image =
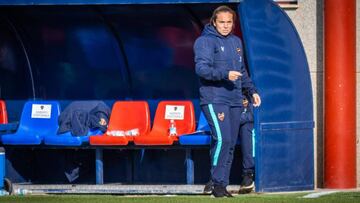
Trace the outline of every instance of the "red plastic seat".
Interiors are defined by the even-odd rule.
[[[111,114],[107,131],[103,135],[97,136],[91,136],[89,141],[91,145],[128,145],[128,142],[133,140],[133,136],[115,136],[111,135],[110,136],[111,132],[132,130],[137,128],[139,131],[139,136],[149,133],[150,129],[150,113],[148,103],[145,101],[118,101],[114,103]]]
[[[186,134],[194,132],[195,128],[195,122],[194,109],[193,105],[191,101],[161,101],[158,105],[155,116],[152,129],[150,133],[138,136],[134,138],[134,143],[137,145],[172,145],[174,141],[178,141],[178,136],[181,136],[182,134]],[[165,119],[166,107],[166,106],[170,105],[179,106],[184,106],[184,120],[175,120],[177,132],[177,136],[169,136],[169,120]]]
[[[5,101],[1,100],[0,101],[0,124],[7,124],[8,122],[8,118],[7,114],[6,105]]]

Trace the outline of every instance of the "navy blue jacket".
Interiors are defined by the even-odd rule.
[[[59,126],[57,134],[60,134],[71,131],[72,135],[78,136],[82,136],[87,135],[90,129],[94,130],[98,129],[105,133],[111,112],[111,110],[104,102],[100,101],[75,101],[70,103],[60,115],[58,119]],[[104,119],[106,124],[101,126],[100,120]]]
[[[196,41],[194,45],[195,60],[196,66],[196,72],[200,79],[200,105],[209,104],[224,104],[232,106],[242,106],[242,100],[243,96],[242,93],[243,89],[251,95],[257,92],[248,74],[244,64],[243,49],[241,40],[236,36],[232,34],[225,36],[220,35],[216,30],[214,26],[207,24],[200,37]],[[230,70],[241,72],[242,75],[239,80],[233,81],[228,80],[228,75]]]

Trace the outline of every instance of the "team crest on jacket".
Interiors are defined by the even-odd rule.
[[[220,47],[222,52],[224,52],[224,46],[222,46]]]
[[[222,121],[224,120],[225,116],[224,112],[220,113],[217,114],[219,115],[217,115],[219,120]]]
[[[236,48],[237,53],[238,52],[241,52],[241,49],[240,48]]]

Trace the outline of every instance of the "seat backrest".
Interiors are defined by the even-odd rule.
[[[145,101],[116,101],[113,106],[109,122],[108,131],[117,130],[124,130],[124,131],[133,129],[138,128],[141,135],[146,134],[150,131],[150,112],[148,103]]]
[[[7,114],[6,105],[5,101],[1,100],[0,101],[0,124],[7,124],[8,122],[8,118]]]
[[[169,125],[171,119],[166,119],[166,114],[170,115],[169,114],[173,113],[173,114],[176,118],[177,111],[182,109],[183,107],[184,109],[183,119],[174,119],[176,126],[178,136],[179,135],[186,134],[194,132],[195,128],[195,118],[194,107],[191,101],[185,100],[187,101],[163,101],[159,102],[159,103],[156,110],[152,131],[156,132],[156,134],[162,134],[160,135],[168,134]],[[166,112],[167,107],[172,112]]]
[[[81,110],[89,111],[94,108],[100,103],[104,103],[102,101],[98,100],[84,100],[80,101],[73,101],[68,104],[63,111],[68,111],[68,109],[72,109]]]
[[[24,106],[23,109],[20,120],[18,131],[20,130],[31,131],[43,135],[49,133],[56,133],[58,126],[58,117],[60,113],[60,104],[56,101],[27,101]]]
[[[210,131],[210,127],[203,112],[201,111],[198,122],[197,131]]]

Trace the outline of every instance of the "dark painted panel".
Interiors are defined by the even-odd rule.
[[[309,190],[313,189],[314,169],[313,161],[313,137],[309,130],[284,130],[282,131],[267,131],[261,133],[262,139],[259,148],[260,154],[262,155],[260,173],[257,174],[258,184],[263,191],[281,191],[304,190]]]
[[[9,99],[26,99],[33,96],[32,91],[31,78],[29,74],[29,70],[24,51],[14,29],[6,18],[1,18],[0,21],[0,98]]]
[[[122,71],[125,66],[122,55],[116,40],[113,35],[104,24],[101,18],[94,10],[87,8],[60,8],[50,7],[48,8],[22,8],[11,10],[7,10],[12,17],[14,23],[19,29],[24,40],[28,51],[33,72],[37,96],[38,98],[47,99],[105,99],[125,98],[129,96],[129,89],[126,79],[125,72]]]

